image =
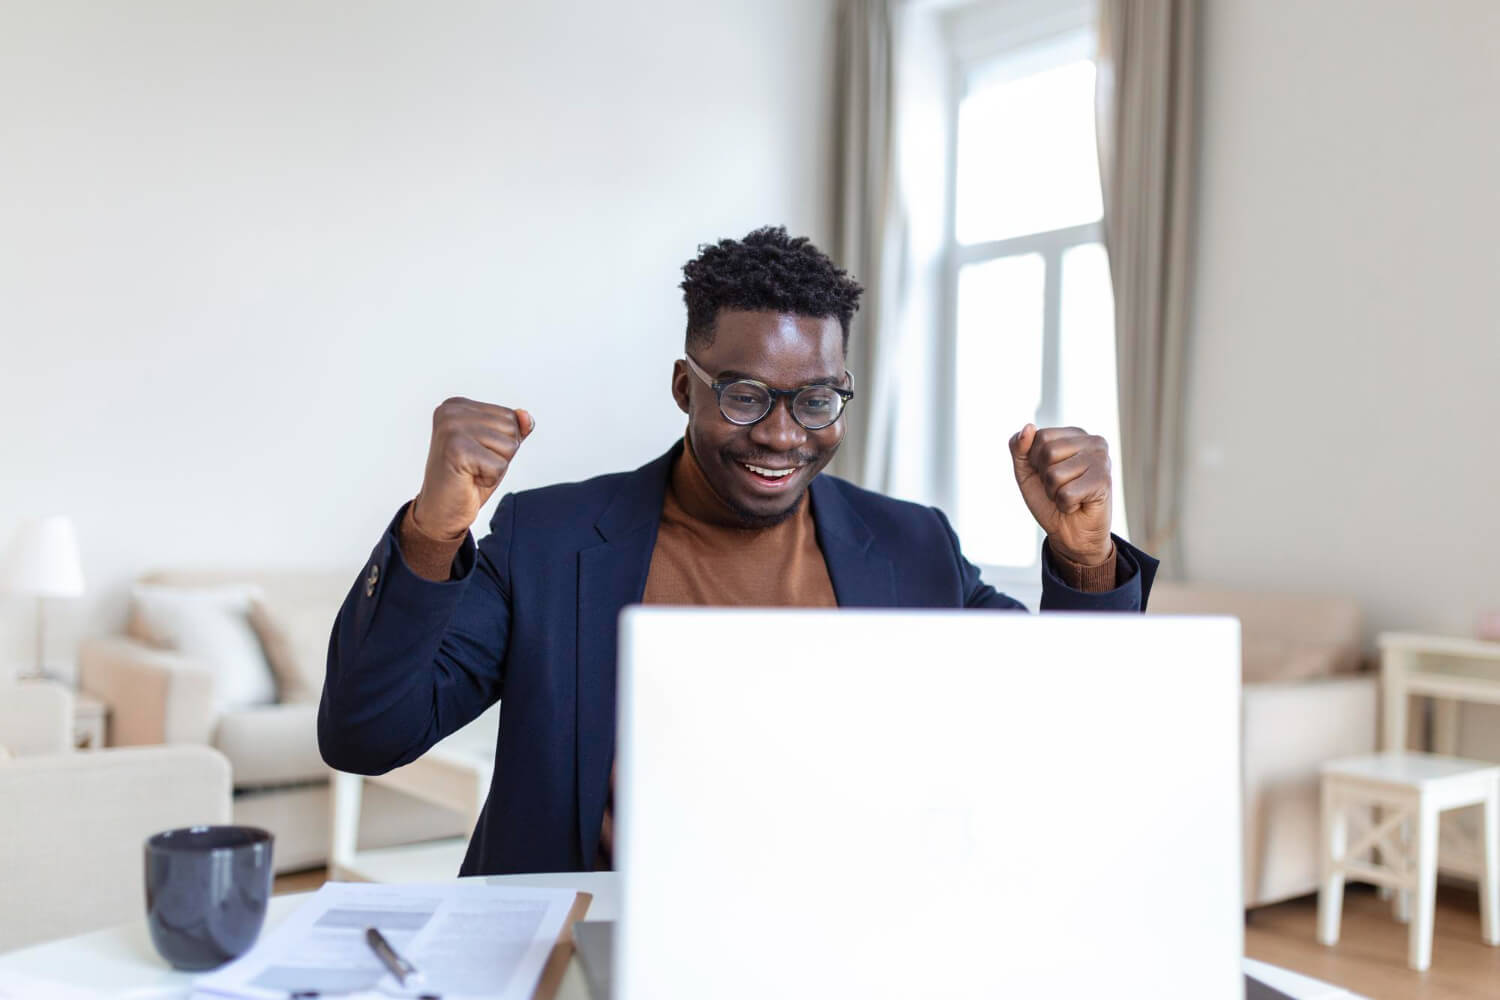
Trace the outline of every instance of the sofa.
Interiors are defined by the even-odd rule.
[[[143,575],[132,590],[132,612],[124,634],[86,639],[79,649],[79,685],[110,707],[110,745],[192,744],[212,747],[229,759],[233,777],[233,823],[263,827],[275,834],[274,863],[278,874],[325,865],[330,845],[330,774],[317,747],[316,716],[332,622],[354,578],[340,573],[298,572],[161,571]],[[387,788],[371,786],[365,792],[360,819],[360,850],[468,835],[468,821],[458,814]],[[237,629],[222,656],[206,654],[203,635],[178,635],[196,641],[174,644],[151,614],[152,601],[167,605],[201,595],[226,613],[216,625],[222,630]],[[234,672],[213,661],[237,657]],[[250,595],[246,605],[233,604],[239,593]]]
[[[1363,619],[1357,603],[1345,598],[1227,589],[1162,580],[1153,586],[1148,614],[1227,614],[1240,618],[1242,646],[1242,791],[1244,903],[1247,909],[1317,892],[1319,868],[1319,769],[1324,760],[1375,751],[1377,739],[1377,677],[1363,651]]]

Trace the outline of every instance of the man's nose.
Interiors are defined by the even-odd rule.
[[[776,399],[770,412],[759,422],[751,428],[751,439],[766,448],[777,451],[790,451],[801,447],[807,441],[807,432],[792,416],[790,410],[791,399]]]

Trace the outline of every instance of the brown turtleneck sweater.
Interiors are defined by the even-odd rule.
[[[792,515],[777,525],[761,528],[746,528],[737,514],[714,493],[689,445],[685,445],[667,486],[660,525],[648,572],[643,604],[790,607],[836,607],[837,602],[811,514],[811,492],[806,492]]]
[[[837,602],[823,554],[817,542],[810,490],[805,493],[795,513],[782,523],[766,528],[745,528],[736,514],[714,493],[692,453],[691,446],[686,444],[667,485],[661,520],[648,572],[643,604],[787,607],[835,607]],[[426,534],[417,526],[409,505],[400,530],[400,548],[407,563],[416,574],[433,581],[450,580],[453,560],[465,538],[447,539]],[[1100,567],[1079,566],[1052,553],[1054,565],[1067,584],[1081,591],[1103,591],[1116,587],[1116,559],[1114,552]],[[614,776],[612,771],[609,801],[605,807],[597,867],[612,868],[612,808]]]

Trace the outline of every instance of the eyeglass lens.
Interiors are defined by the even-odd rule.
[[[824,386],[807,386],[792,398],[792,414],[799,424],[810,430],[822,429],[837,420],[843,405],[843,398],[831,388]],[[763,387],[753,382],[739,381],[726,385],[719,400],[724,417],[735,423],[750,424],[762,419],[771,409],[772,398]]]

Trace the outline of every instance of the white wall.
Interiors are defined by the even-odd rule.
[[[1436,5],[1397,0],[1208,0],[1206,14],[1202,124],[1201,198],[1188,417],[1189,445],[1183,528],[1186,570],[1193,578],[1230,584],[1350,594],[1362,600],[1372,627],[1472,632],[1480,610],[1500,606],[1500,246],[1500,5],[1491,0],[1446,0]]]
[[[667,391],[683,330],[679,267],[701,243],[778,221],[825,244],[830,233],[832,0],[638,0],[634,2],[344,2],[12,0],[0,7],[0,409],[0,542],[23,517],[65,511],[77,521],[91,595],[64,607],[52,656],[67,661],[74,636],[119,628],[129,579],[151,566],[347,567],[351,580],[393,511],[419,488],[433,407],[453,393],[532,409],[539,422],[505,486],[517,489],[636,466],[664,450],[684,424]],[[0,597],[0,662],[32,659],[32,604]]]

